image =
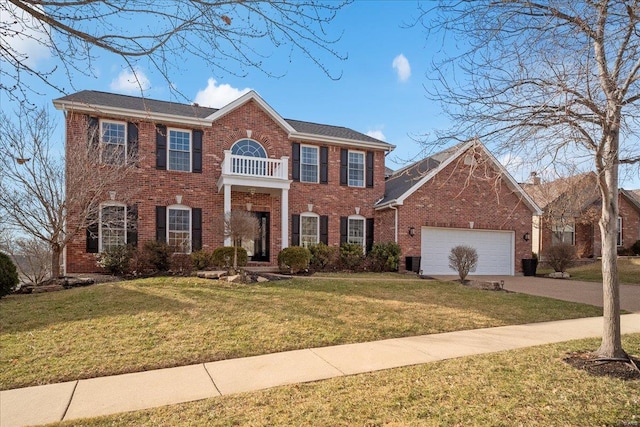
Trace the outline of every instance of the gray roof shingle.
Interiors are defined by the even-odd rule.
[[[91,90],[84,90],[55,100],[84,104],[94,106],[101,106],[153,113],[164,114],[203,119],[218,111],[218,109],[186,104],[151,99]],[[315,135],[365,142],[380,143],[392,146],[385,142],[348,128],[289,119],[283,119],[298,132]]]

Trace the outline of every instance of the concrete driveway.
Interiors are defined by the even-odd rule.
[[[602,284],[591,282],[523,276],[469,276],[468,279],[497,281],[504,280],[504,288],[511,291],[552,298],[561,300],[584,303],[601,307],[603,306]],[[640,285],[620,285],[620,298],[621,308],[630,312],[640,312]],[[432,276],[439,280],[457,280],[459,276],[449,275],[447,276]]]

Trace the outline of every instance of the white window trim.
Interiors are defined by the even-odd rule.
[[[305,212],[300,214],[300,228],[299,232],[300,240],[300,245],[304,247],[303,240],[303,235],[302,231],[303,229],[302,224],[303,218],[308,217],[313,217],[317,219],[316,236],[316,244],[320,243],[320,217],[321,216],[316,213],[310,212]]]
[[[617,242],[616,242],[618,247],[622,247],[624,242],[623,241],[624,236],[623,235],[623,219],[620,215],[617,219],[617,232],[616,236]]]
[[[319,183],[320,173],[320,147],[311,145],[301,144],[300,147],[300,168],[299,172],[300,176],[300,182],[309,183]],[[303,148],[313,148],[316,152],[316,162],[314,166],[316,167],[316,181],[311,181],[303,180],[302,168],[303,164],[303,160],[302,152]],[[311,164],[304,163],[306,166]]]
[[[192,218],[192,209],[186,205],[178,204],[167,206],[166,211],[166,240],[167,244],[170,244],[170,238],[169,240],[170,230],[170,210],[183,210],[189,212],[189,222],[188,239],[189,243],[188,245],[187,252],[175,252],[180,253],[190,254],[192,251],[192,231],[193,227]]]
[[[246,157],[253,157],[263,159],[268,159],[269,155],[266,149],[263,144],[262,144],[258,141],[252,138],[241,138],[233,143],[229,149],[232,153],[233,151],[233,147],[240,142],[247,140],[253,142],[255,142],[264,151],[265,157],[261,157],[249,156],[234,154],[239,156]]]
[[[347,157],[347,183],[349,187],[358,188],[366,188],[366,152],[362,151],[354,150],[348,150]],[[349,158],[351,153],[356,153],[362,155],[363,175],[362,181],[362,185],[352,185],[350,182],[349,171],[350,173],[350,163]]]
[[[563,228],[563,234],[567,233],[566,228],[570,227],[572,230],[571,234],[572,238],[570,244],[574,246],[575,246],[576,230],[576,226],[575,221],[569,221],[571,222],[566,222],[564,225],[555,223],[552,226],[552,243],[556,233],[558,233],[557,229],[559,228]]]
[[[103,245],[103,239],[102,232],[103,234],[102,225],[102,214],[103,208],[113,206],[124,207],[124,241],[125,245],[128,244],[127,239],[127,234],[128,208],[126,204],[118,202],[107,202],[99,205],[99,210],[98,237],[98,252],[104,252]]]
[[[103,119],[99,119],[99,144],[100,158],[100,162],[103,163],[102,155],[104,146],[108,144],[111,145],[116,145],[104,141],[104,133],[103,124],[107,123],[110,124],[116,124],[124,126],[124,165],[128,160],[128,135],[127,122],[115,120]]]
[[[358,220],[362,222],[362,229],[363,233],[362,240],[362,244],[363,252],[365,251],[366,245],[366,219],[364,216],[360,215],[351,215],[348,217],[347,224],[347,242],[350,242],[350,221],[353,220]]]
[[[168,171],[180,172],[191,173],[193,169],[193,133],[190,129],[172,128],[168,127],[167,130],[167,161],[166,166]],[[189,165],[189,170],[179,170],[170,168],[171,160],[171,151],[176,151],[185,152],[181,150],[171,150],[171,133],[172,131],[185,133],[189,134],[189,149],[188,153]]]

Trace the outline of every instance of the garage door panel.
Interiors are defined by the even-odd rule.
[[[476,271],[469,274],[482,275],[513,275],[514,267],[514,233],[507,231],[461,229],[430,227],[423,227],[421,235],[422,257],[420,267],[424,275],[445,275],[457,273],[448,267],[448,257],[451,249],[456,246],[461,245],[471,246],[478,251],[478,265]]]

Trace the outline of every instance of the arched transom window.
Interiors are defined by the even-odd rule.
[[[257,142],[253,140],[248,139],[244,139],[238,141],[233,145],[231,150],[233,155],[236,155],[252,157],[266,158],[267,154],[264,148]]]

